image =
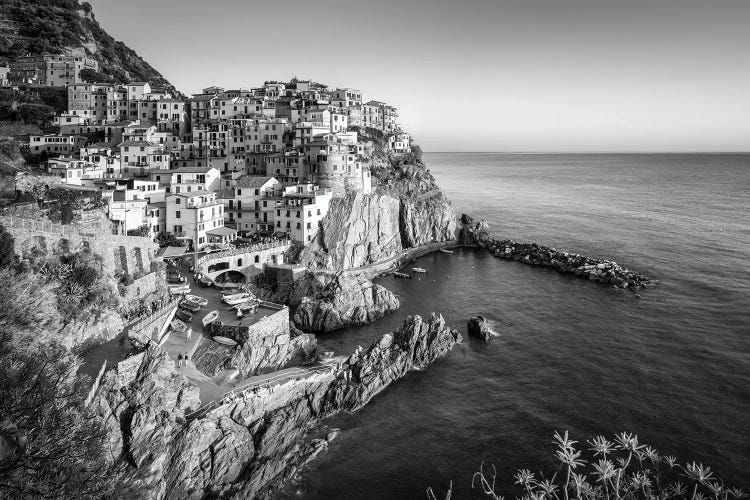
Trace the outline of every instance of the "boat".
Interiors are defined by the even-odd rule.
[[[191,313],[187,311],[182,309],[178,309],[175,314],[175,317],[180,320],[186,323],[190,323],[192,320],[192,315]]]
[[[258,304],[256,300],[252,300],[250,301],[233,306],[237,311],[237,317],[240,318],[245,314],[252,311],[253,312],[257,308]]]
[[[209,278],[205,276],[202,277],[198,279],[198,284],[202,287],[210,287],[212,284],[212,280]]]
[[[191,289],[190,290],[190,285],[186,283],[187,284],[175,285],[169,285],[168,288],[170,293],[174,295],[177,294],[186,294],[190,293]]]
[[[440,252],[448,254],[453,254],[454,252],[453,250],[443,249],[439,249]]]
[[[230,305],[234,305],[243,303],[248,301],[254,299],[254,295],[250,293],[242,292],[244,293],[238,293],[236,294],[224,295],[221,300]]]
[[[394,276],[398,278],[409,279],[413,278],[412,277],[410,274],[401,272],[393,272]]]
[[[221,289],[222,290],[235,290],[240,289],[243,285],[240,283],[236,283],[230,282],[222,283],[216,282],[212,284],[217,288]]]
[[[168,273],[167,278],[167,282],[171,284],[182,284],[186,283],[186,278],[182,276],[178,273]]]
[[[195,295],[186,294],[184,299],[195,303],[201,306],[205,306],[208,304],[208,300],[206,298]]]
[[[215,310],[213,311],[212,311],[202,318],[202,322],[204,327],[213,322],[217,320],[219,316],[219,311]]]
[[[428,271],[427,269],[418,267],[414,267],[411,269],[415,272],[420,273],[427,273]]]
[[[185,300],[184,300],[179,304],[179,308],[192,312],[196,312],[200,309],[200,305],[197,304],[193,302]]]
[[[231,346],[236,346],[237,342],[234,340],[227,337],[219,336],[215,336],[211,338],[216,342],[224,345]]]
[[[174,319],[170,324],[171,328],[176,331],[179,332],[183,332],[187,329],[187,325],[182,321],[178,319]]]

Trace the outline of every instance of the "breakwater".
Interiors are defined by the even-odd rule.
[[[531,265],[555,269],[559,272],[569,274],[592,281],[608,284],[617,288],[637,290],[645,286],[656,283],[646,276],[622,267],[613,261],[560,251],[554,248],[534,243],[522,243],[507,239],[497,239],[489,235],[487,222],[482,221],[476,222],[470,217],[464,214],[461,219],[464,226],[462,230],[462,239],[465,244],[486,248],[495,257],[512,260]]]

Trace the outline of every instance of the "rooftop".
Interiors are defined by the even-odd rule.
[[[259,188],[263,186],[270,181],[273,177],[263,176],[253,176],[248,175],[240,177],[236,181],[236,187],[247,188]]]
[[[170,173],[181,173],[179,174],[186,173],[207,173],[211,170],[218,170],[214,167],[205,166],[207,167],[181,167],[170,171]]]

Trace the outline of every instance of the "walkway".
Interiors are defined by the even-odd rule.
[[[275,387],[293,379],[305,379],[317,373],[322,373],[331,370],[332,365],[318,365],[310,367],[293,367],[280,370],[266,374],[257,375],[244,379],[242,385],[221,394],[217,394],[215,398],[191,413],[185,416],[188,420],[200,417],[219,406],[232,401],[237,398],[242,398],[244,393],[249,394],[253,389],[262,388],[270,384],[271,387]]]

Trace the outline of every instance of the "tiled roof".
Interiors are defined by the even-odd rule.
[[[260,188],[272,179],[272,177],[264,176],[252,176],[248,175],[238,178],[236,181],[236,187],[245,188]]]

